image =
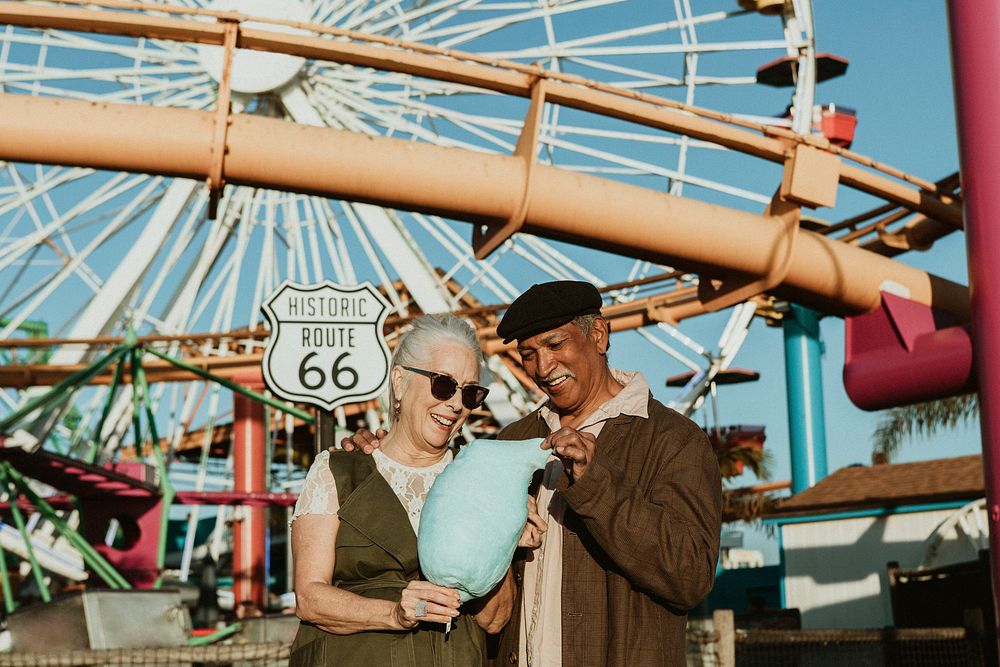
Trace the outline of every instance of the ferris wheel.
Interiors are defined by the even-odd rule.
[[[439,59],[535,68],[566,81],[673,100],[681,109],[703,106],[733,118],[810,133],[816,72],[810,1],[756,0],[526,0],[182,0],[142,3],[123,0],[0,3],[0,94],[133,107],[210,110],[229,105],[234,113],[490,154],[516,154],[531,101],[473,85],[394,69],[237,48],[229,63],[224,47],[172,37],[157,21],[186,21],[192,26],[216,24],[353,44],[398,47]],[[261,304],[282,281],[374,282],[402,318],[420,312],[474,313],[483,306],[507,303],[536,281],[583,278],[605,288],[611,308],[639,302],[656,290],[691,290],[698,278],[671,268],[518,232],[479,258],[467,225],[445,217],[292,191],[206,183],[170,175],[104,171],[49,162],[4,162],[0,154],[0,340],[33,336],[74,340],[43,357],[40,352],[0,350],[0,363],[84,364],[98,353],[85,342],[132,333],[172,340],[170,350],[226,359],[261,352]],[[697,139],[546,101],[539,111],[536,160],[544,164],[753,212],[766,208],[781,169],[703,138]],[[44,448],[100,462],[140,443],[133,394],[98,385],[73,394],[35,431]],[[171,465],[171,476],[193,489],[227,488],[230,468],[207,457],[215,426],[229,420],[229,395],[218,385],[191,381],[154,384],[149,398],[159,433],[174,451],[194,431],[203,456],[198,466]],[[688,414],[714,395],[713,376],[729,367],[744,340],[756,305],[738,305],[719,328],[719,340],[699,344],[671,324],[637,329],[642,341],[693,373],[673,405]],[[499,353],[493,353],[490,413],[497,422],[518,417],[537,400]],[[31,525],[34,551],[49,570],[75,580],[85,576],[81,558],[42,521]],[[36,398],[45,388],[8,387],[0,390],[0,418]],[[769,61],[787,70],[789,87],[762,87],[755,71]],[[197,509],[190,516],[180,578],[192,565]],[[289,458],[280,488],[293,488],[297,480]],[[181,342],[192,333],[229,333],[234,336]],[[0,536],[4,548],[20,549],[16,530]],[[220,511],[213,540],[217,553],[226,515]],[[291,419],[272,423],[291,442]],[[146,33],[124,26],[130,17],[151,28]],[[379,425],[379,411],[368,410],[367,425]],[[261,153],[262,168],[281,169]]]
[[[691,285],[697,278],[665,267],[518,233],[478,260],[465,225],[437,216],[300,193],[236,186],[211,191],[204,183],[178,177],[107,171],[61,165],[0,162],[0,340],[28,334],[85,341],[134,329],[140,334],[169,336],[195,332],[260,331],[260,304],[285,278],[306,283],[328,278],[347,284],[369,279],[383,290],[397,313],[460,311],[473,305],[507,303],[534,282],[550,279],[585,279],[604,287],[615,304],[641,298],[651,277],[666,275],[674,286]],[[441,57],[462,51],[486,62],[533,64],[555,74],[719,110],[734,117],[810,132],[816,69],[810,1],[585,0],[491,2],[472,0],[184,0],[146,4],[108,0],[104,2],[18,3],[4,14],[42,10],[86,11],[95,21],[128,13],[201,22],[228,21],[283,33],[418,46]],[[223,48],[151,35],[101,34],[18,19],[0,31],[0,90],[3,94],[50,97],[99,103],[199,109],[216,109],[225,76],[233,112],[474,151],[514,153],[529,102],[460,83],[294,55],[237,49],[227,73]],[[656,131],[547,102],[541,112],[537,157],[539,162],[756,212],[767,206],[779,168],[702,139]],[[638,330],[645,342],[695,371],[697,377],[676,402],[686,412],[697,408],[709,391],[711,375],[728,365],[743,339],[753,313],[752,305],[735,311],[717,346],[725,355],[710,354],[669,327]],[[216,387],[208,398],[186,385],[163,385],[152,392],[167,438],[177,442],[195,418],[212,420],[227,408]],[[53,422],[50,436],[71,452],[96,422],[107,390],[99,388],[77,398],[78,419]],[[503,363],[490,359],[496,382],[494,412],[513,416],[529,409],[534,398]],[[130,442],[129,397],[122,396],[105,422],[103,456]],[[791,88],[763,88],[755,73],[760,64],[782,59],[790,70]],[[260,341],[250,337],[238,342],[204,343],[200,353],[223,356],[259,350]],[[86,362],[89,348],[69,345],[51,354],[51,365]],[[11,411],[35,390],[4,389],[0,404]]]

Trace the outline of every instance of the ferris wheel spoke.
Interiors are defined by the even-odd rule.
[[[182,181],[175,181],[166,190],[161,198],[157,198],[157,205],[139,238],[86,305],[69,334],[73,338],[89,338],[110,333],[116,323],[115,319],[127,305],[130,298],[170,231],[185,200],[177,202]],[[138,193],[133,201],[137,203],[149,201],[154,192],[160,189],[163,178],[150,178],[144,190]],[[83,357],[83,352],[60,350],[53,355],[53,363],[71,364],[79,362]]]
[[[399,29],[408,40],[416,39],[419,35],[411,27],[411,23],[428,16],[434,15],[428,22],[435,25],[452,17],[463,11],[467,11],[473,8],[477,8],[481,5],[480,0],[442,0],[437,2],[415,5],[410,9],[379,23],[372,23],[367,27],[371,32],[377,34],[392,34]]]
[[[343,88],[338,97],[339,103],[351,109],[355,118],[363,116],[378,126],[386,128],[390,134],[402,133],[411,137],[440,145],[482,151],[484,145],[461,140],[452,133],[443,132],[441,127],[429,128],[424,125],[437,121],[447,121],[504,151],[513,151],[513,143],[498,137],[485,128],[498,128],[506,124],[509,133],[516,137],[518,131],[515,124],[506,119],[477,117],[409,99],[392,106],[373,103]],[[424,114],[426,119],[421,123],[407,119],[403,114],[408,112],[412,114]],[[392,100],[389,96],[383,97],[370,91],[370,98]],[[366,133],[374,135],[379,133],[370,125],[366,125]],[[474,123],[463,120],[474,119]]]
[[[618,140],[630,144],[656,146],[679,146],[683,140],[683,137],[648,132],[611,130],[592,127],[584,127],[575,125],[559,124],[551,133],[560,136]],[[720,151],[727,150],[718,144],[700,140],[690,140],[689,145],[703,150]]]
[[[32,200],[23,198],[19,202],[22,210],[32,214],[36,229],[0,251],[0,272],[34,248],[48,247],[55,252],[58,264],[63,267],[71,264],[71,258],[78,254],[72,244],[67,244],[64,250],[53,241],[53,237],[65,238],[65,234],[69,229],[69,220],[76,220],[79,226],[80,217],[95,206],[110,204],[113,200],[145,182],[149,178],[145,175],[133,176],[122,173],[114,176],[103,183],[92,193],[80,201],[61,216],[53,216],[52,222],[39,229],[37,225],[40,221]],[[74,266],[74,270],[88,287],[96,292],[100,287],[102,281],[82,262]],[[18,176],[12,174],[16,182]]]
[[[443,220],[435,216],[429,216],[414,213],[412,217],[423,231],[431,236],[434,240],[449,256],[453,264],[445,273],[444,279],[448,280],[455,276],[459,270],[464,269],[474,274],[477,278],[487,271],[491,263],[473,258],[471,245],[463,242],[459,239],[448,236],[445,231],[446,226]]]
[[[469,271],[473,277],[464,284],[464,291],[478,283],[484,285],[494,295],[502,301],[511,301],[517,295],[518,291],[511,282],[495,269],[495,265],[505,251],[498,251],[485,260],[476,260],[473,256],[471,244],[455,234],[454,230],[441,217],[413,214],[414,218],[421,227],[434,238],[437,243],[450,254],[455,263],[445,276],[446,281],[461,269]]]
[[[544,137],[542,140],[564,150],[585,156],[599,159],[613,165],[624,167],[635,170],[633,173],[649,175],[679,181],[724,194],[762,204],[766,204],[770,201],[770,197],[741,188],[720,183],[638,160],[631,159],[619,154],[595,149],[553,137]],[[576,169],[573,165],[563,164],[563,168]]]
[[[317,212],[318,218],[323,222],[322,227],[324,238],[330,240],[331,248],[331,259],[336,261],[335,266],[338,271],[338,276],[343,283],[347,284],[356,283],[358,280],[350,254],[347,249],[345,233],[340,224],[339,218],[329,200],[317,197],[312,197],[313,207]],[[391,284],[388,288],[390,294],[396,294]]]
[[[131,84],[133,80],[142,82],[147,85],[155,84],[161,87],[171,84],[173,81],[161,79],[162,75],[197,74],[204,78],[208,78],[196,65],[181,67],[148,67],[139,71],[130,67],[120,67],[84,70],[63,68],[48,68],[41,72],[24,68],[8,68],[9,73],[0,75],[0,82],[5,84],[54,80],[76,80],[123,83]]]
[[[564,267],[560,266],[548,257],[539,254],[533,251],[522,243],[519,235],[515,240],[511,247],[512,252],[540,270],[551,279],[560,280],[573,280],[573,275]]]
[[[394,298],[392,300],[398,312],[403,315],[408,315],[410,304],[403,301],[401,296],[392,284],[392,280],[378,256],[366,230],[363,226],[353,206],[347,202],[341,202],[341,207],[347,220],[351,227],[370,265],[378,277],[382,285],[389,289]]]
[[[616,87],[628,89],[683,86],[684,81],[675,77],[648,72],[588,58],[574,57],[564,57],[565,61],[586,69],[622,75],[633,78],[629,79],[609,81],[608,84]]]
[[[354,18],[365,6],[369,0],[347,0],[341,4],[328,14],[323,22],[328,25],[336,25],[348,29],[352,27],[356,27],[357,23]]]
[[[729,19],[743,12],[724,12],[720,11],[671,21],[651,23],[620,30],[601,33],[561,41],[562,46],[569,48],[575,48],[624,41],[641,37],[646,37],[660,33],[668,33],[679,30],[685,25],[701,25],[719,22]]]
[[[288,272],[289,277],[296,277],[299,281],[307,283],[310,281],[306,248],[302,238],[302,228],[292,219],[286,215],[282,216],[285,232],[284,236],[288,244],[289,261]],[[274,200],[280,195],[273,191],[266,191],[266,205],[274,206]]]
[[[233,325],[237,302],[237,292],[240,282],[241,274],[244,268],[250,269],[252,264],[244,261],[253,225],[251,216],[244,216],[238,226],[233,250],[230,256],[228,271],[220,272],[220,278],[225,275],[221,297],[216,308],[215,317],[211,324],[211,331],[229,331],[233,329]],[[225,349],[228,345],[224,342],[220,345]]]
[[[315,106],[321,110],[327,125],[348,125],[353,129],[373,136],[381,134],[375,127],[384,127],[390,130],[390,135],[400,130],[411,136],[434,142],[439,136],[423,126],[405,119],[400,112],[402,107],[381,106],[365,99],[346,86],[340,86],[338,90],[317,88],[314,94]],[[446,145],[459,145],[449,141]],[[377,97],[373,93],[370,98]]]
[[[338,247],[337,239],[342,237],[337,221],[333,219],[327,219],[325,209],[318,205],[317,197],[310,197],[308,202],[315,216],[317,229],[328,259],[331,263],[335,280],[341,284],[349,284]],[[336,230],[336,234],[331,230]]]
[[[426,313],[436,313],[450,311],[453,306],[446,291],[432,266],[417,246],[394,212],[367,204],[354,204],[352,208],[362,221],[372,240],[378,245],[408,289],[417,305]]]
[[[317,230],[317,222],[311,215],[311,208],[307,208],[303,211],[307,217],[300,219],[299,224],[305,227],[307,241],[305,245],[309,253],[309,257],[312,267],[312,274],[315,282],[321,281],[325,274],[323,263],[320,256],[320,245]],[[300,195],[293,195],[289,207],[293,215],[293,220],[300,215],[299,200],[307,202],[306,198]]]
[[[215,96],[214,87],[209,76],[203,73],[196,73],[187,77],[166,79],[144,76],[141,82],[137,80],[130,82],[122,80],[127,86],[121,90],[104,94],[99,98],[106,102],[128,102],[137,104],[148,103],[159,106],[184,106],[183,101],[192,99],[200,95],[201,99],[200,103],[191,106],[198,108],[208,107]]]
[[[8,173],[8,178],[14,182],[10,187],[3,189],[7,196],[0,198],[0,217],[18,209],[23,210],[27,202],[31,199],[42,195],[59,187],[90,175],[95,171],[91,169],[81,168],[62,169],[58,167],[50,168],[44,172],[42,178],[37,178],[27,187],[20,183],[21,175],[14,173],[17,167],[11,163],[6,163],[4,171]],[[0,236],[0,244],[9,236],[11,230],[5,230],[4,234]],[[1,258],[4,250],[0,250]]]
[[[309,67],[304,78],[311,85],[327,85],[334,89],[341,85],[353,84],[359,87],[368,86],[383,92],[394,91],[398,95],[437,96],[448,97],[462,94],[473,95],[491,94],[490,92],[468,85],[432,79],[420,78],[402,72],[378,72],[361,68],[316,62]]]
[[[399,8],[403,0],[381,0],[380,2],[374,3],[367,9],[363,11],[356,11],[342,23],[344,27],[350,29],[358,29],[368,32],[384,34],[386,31],[378,30],[370,23],[371,20],[385,15],[394,16],[399,16]]]
[[[589,281],[601,288],[607,283],[594,273],[588,270],[581,264],[560,251],[552,244],[534,235],[524,235],[522,240],[525,245],[533,249],[541,256],[546,257],[549,261],[554,263],[570,273],[574,278]]]
[[[96,249],[100,247],[114,234],[126,225],[134,221],[134,216],[138,211],[143,203],[145,197],[137,197],[126,205],[105,229],[101,230],[93,240],[54,275],[49,280],[43,288],[39,290],[29,302],[27,307],[18,314],[11,318],[10,322],[0,333],[0,338],[9,338],[15,329],[27,319],[30,313],[34,312]],[[149,195],[158,183],[153,182],[147,184],[141,195]]]
[[[25,29],[15,31],[9,38],[10,43],[36,47],[59,48],[83,54],[97,53],[118,56],[125,60],[161,64],[185,61],[194,62],[197,58],[195,52],[190,46],[164,40],[145,40],[144,44],[152,47],[139,47],[89,36],[85,34],[55,30],[43,30]],[[45,69],[44,63],[36,63],[35,67],[41,71]]]
[[[187,269],[179,272],[178,280],[174,284],[163,319],[162,332],[168,334],[182,333],[195,323],[191,316],[202,285],[218,262],[223,249],[232,235],[236,213],[243,201],[253,193],[250,187],[226,188],[219,206],[219,215],[207,228],[204,241],[196,246],[197,251]],[[199,197],[199,204],[206,200]]]
[[[406,109],[412,109],[424,112],[437,112],[443,115],[461,113],[456,110],[440,105],[431,105],[428,100],[437,100],[443,103],[461,95],[483,95],[484,91],[465,86],[431,81],[423,79],[395,77],[354,79],[346,77],[327,76],[314,78],[308,83],[327,105],[337,103],[338,96],[345,90],[351,91],[360,98],[380,100],[389,105],[399,106],[399,113]]]
[[[188,249],[201,222],[201,214],[208,196],[203,189],[192,189],[193,205],[189,206],[179,232],[172,243],[167,244],[167,253],[163,259],[162,264],[144,288],[143,300],[135,307],[135,317],[153,324],[155,330],[163,332],[167,331],[164,321],[150,314],[154,302],[160,295],[167,281],[178,273],[178,265],[184,254]]]
[[[197,303],[192,309],[188,317],[189,325],[197,327],[205,313],[211,308],[211,317],[208,326],[211,331],[225,331],[223,322],[226,318],[227,312],[226,286],[234,271],[237,253],[233,253],[227,257],[212,279],[198,295]],[[235,225],[238,229],[240,224]]]
[[[682,44],[641,45],[603,47],[568,47],[560,45],[554,49],[547,46],[531,47],[517,50],[489,52],[492,57],[515,60],[540,59],[559,57],[600,57],[646,56],[670,54],[752,51],[784,50],[786,42],[778,40],[763,40],[759,41],[704,43],[686,45]]]
[[[624,0],[579,0],[560,5],[550,10],[546,8],[535,8],[525,11],[507,14],[498,17],[447,25],[434,30],[431,20],[411,29],[411,38],[434,43],[443,48],[453,48],[502,29],[536,20],[545,15],[546,11],[556,14],[569,14],[595,8],[621,3]]]
[[[262,216],[255,216],[258,226],[263,227],[263,237],[257,263],[257,274],[255,282],[253,295],[247,319],[250,331],[255,331],[258,323],[258,315],[265,296],[272,293],[276,286],[274,282],[275,269],[274,264],[275,240],[274,230],[275,226],[272,216],[266,214]]]

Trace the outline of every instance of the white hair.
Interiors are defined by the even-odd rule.
[[[423,315],[413,320],[410,329],[401,336],[392,356],[392,366],[423,367],[434,351],[442,345],[451,342],[464,345],[473,355],[481,369],[484,363],[484,359],[475,329],[465,321],[449,313]],[[389,418],[390,424],[396,419],[395,410],[396,398],[394,386],[390,382],[389,397]]]

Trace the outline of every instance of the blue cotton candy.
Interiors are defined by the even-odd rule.
[[[426,579],[436,584],[459,590],[462,602],[484,596],[504,577],[527,519],[528,486],[533,472],[544,466],[551,452],[540,448],[541,438],[520,441],[475,440],[464,448],[450,465],[438,476],[425,501],[419,525],[418,552],[421,569]]]

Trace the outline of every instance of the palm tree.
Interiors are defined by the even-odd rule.
[[[916,435],[931,436],[940,429],[953,428],[960,423],[967,424],[979,414],[978,394],[972,393],[943,399],[893,408],[885,411],[873,435],[872,464],[889,463],[898,453],[904,441]]]
[[[743,426],[705,428],[716,454],[723,481],[739,476],[746,470],[750,471],[760,480],[766,480],[770,478],[772,464],[772,454],[764,449],[765,434],[763,426]],[[759,520],[762,515],[774,507],[775,498],[757,487],[748,487],[735,489],[723,488],[723,516],[725,521],[739,521],[751,522]]]

